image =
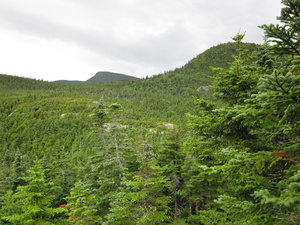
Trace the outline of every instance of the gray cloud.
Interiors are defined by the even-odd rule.
[[[230,37],[234,36],[239,30],[247,32],[247,41],[262,42],[262,32],[257,26],[265,23],[276,22],[275,17],[279,14],[281,6],[280,2],[276,3],[272,0],[243,0],[239,1],[231,0],[226,1],[196,0],[155,0],[151,1],[141,0],[89,0],[85,1],[73,0],[60,1],[56,0],[48,1],[29,0],[25,2],[18,0],[5,0],[0,2],[0,32],[13,31],[19,34],[21,40],[24,35],[48,41],[58,40],[66,45],[74,45],[86,52],[90,52],[95,59],[89,63],[95,68],[96,72],[106,65],[113,65],[112,70],[138,76],[143,76],[147,74],[162,72],[167,69],[181,66],[193,57],[210,47],[217,44],[230,41]],[[100,66],[98,61],[100,58],[102,62]]]

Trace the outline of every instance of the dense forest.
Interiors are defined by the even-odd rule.
[[[142,225],[167,224],[182,225],[186,224],[215,225],[243,224],[280,225],[300,224],[300,34],[300,0],[283,0],[284,7],[279,17],[280,25],[261,25],[265,32],[266,42],[260,45],[242,42],[245,34],[238,33],[231,43],[220,44],[200,54],[181,68],[141,79],[100,83],[66,83],[50,82],[7,75],[0,75],[0,224],[31,225],[64,224]]]

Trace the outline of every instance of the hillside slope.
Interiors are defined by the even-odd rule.
[[[83,83],[86,81],[72,80],[58,80],[54,82],[60,83],[64,83],[79,84]]]
[[[226,67],[233,59],[232,54],[236,53],[236,45],[232,43],[221,44],[211,48],[200,54],[182,67],[171,71],[148,78],[142,79],[126,80],[104,83],[97,83],[97,78],[104,78],[111,73],[97,73],[94,77],[90,79],[90,83],[79,84],[73,83],[44,82],[30,79],[1,75],[0,79],[2,86],[3,96],[16,95],[27,93],[39,95],[41,94],[45,96],[82,97],[91,99],[95,101],[102,99],[106,102],[111,103],[117,102],[122,104],[124,112],[123,119],[125,123],[143,124],[147,126],[153,126],[160,121],[175,123],[182,123],[185,119],[185,113],[190,112],[194,112],[194,101],[193,96],[199,98],[210,99],[212,94],[211,90],[207,91],[199,91],[199,87],[211,84],[211,77],[213,73],[210,67]],[[254,44],[248,44],[254,48],[258,46]]]
[[[0,84],[2,97],[10,96],[41,95],[45,97],[49,96],[78,97],[88,98],[97,101],[101,99],[109,103],[120,102],[124,107],[124,119],[128,119],[134,121],[145,121],[150,120],[152,124],[158,121],[179,122],[185,119],[185,114],[194,108],[193,101],[193,96],[199,98],[211,98],[211,91],[199,91],[200,86],[210,85],[214,74],[210,67],[221,67],[225,68],[234,60],[232,56],[236,54],[237,47],[236,43],[224,43],[210,48],[189,61],[181,67],[167,72],[142,79],[118,73],[104,72],[99,72],[82,84],[76,81],[67,83],[50,82],[7,75],[0,75]],[[252,51],[258,48],[257,44],[250,43],[246,46]]]
[[[244,35],[238,34],[233,39],[237,42],[218,45],[200,54],[182,67],[149,78],[100,83],[96,78],[102,80],[101,74],[94,77],[95,81],[82,84],[49,82],[0,74],[0,225],[9,224],[103,224],[107,225],[164,224],[193,224],[197,225],[226,224],[289,225],[300,224],[300,159],[299,155],[300,137],[300,105],[299,40],[290,40],[288,33],[297,38],[297,29],[293,29],[300,18],[300,1],[282,1],[288,8],[283,8],[283,13],[279,18],[285,25],[261,25],[266,32],[266,41],[275,41],[274,45],[246,44],[242,42]]]
[[[134,80],[138,79],[138,78],[131,76],[119,73],[115,73],[104,71],[96,73],[93,77],[84,82],[87,83],[104,83],[116,81],[123,80]]]
[[[196,159],[213,161],[214,153],[207,155],[209,149],[198,141],[199,134],[190,131],[187,125],[187,114],[199,115],[199,108],[195,107],[194,97],[201,99],[211,99],[212,90],[198,90],[198,86],[210,84],[213,73],[210,69],[211,65],[225,67],[233,60],[231,53],[235,53],[236,45],[228,43],[214,47],[197,56],[181,68],[145,79],[119,81],[104,83],[88,83],[82,84],[49,82],[0,74],[0,152],[2,156],[0,160],[0,199],[4,199],[9,190],[17,190],[18,186],[26,184],[21,178],[30,173],[30,169],[37,159],[41,159],[48,180],[58,187],[54,201],[55,207],[69,205],[65,197],[73,194],[78,181],[90,182],[82,190],[91,191],[81,196],[95,196],[87,201],[106,220],[114,201],[119,199],[120,190],[133,191],[134,195],[125,193],[125,196],[132,196],[144,205],[145,199],[152,204],[154,199],[158,199],[158,206],[153,207],[155,213],[163,203],[162,209],[169,208],[169,205],[178,205],[187,212],[192,208],[196,212],[201,204],[192,202],[189,199],[198,200],[199,185],[192,180],[198,172],[205,177],[207,171],[202,172],[202,161],[189,161]],[[6,201],[10,204],[0,202],[0,213],[8,211],[1,204],[17,208],[13,201]],[[122,204],[132,203],[136,204],[137,200],[131,201],[121,196]],[[202,187],[210,187],[206,182]],[[220,136],[211,142],[219,141]],[[181,190],[184,195],[177,195]],[[205,193],[200,189],[199,194]],[[214,112],[208,115],[215,116]],[[189,168],[195,165],[194,170]],[[138,193],[144,189],[146,192]],[[207,123],[207,128],[212,124]]]
[[[106,71],[100,71],[102,72],[97,72],[94,76],[85,81],[73,80],[60,80],[54,81],[58,83],[83,84],[104,83],[113,82],[123,80],[134,80],[139,79],[139,78],[123,74],[119,73],[115,73]]]
[[[171,71],[158,75],[163,75],[167,77],[174,82],[186,87],[187,86],[194,88],[196,88],[202,85],[207,85],[211,84],[212,79],[211,79],[214,74],[213,70],[210,68],[215,67],[228,68],[229,63],[233,61],[233,56],[237,54],[237,43],[224,43],[212,47],[196,56],[183,66],[175,69]],[[247,43],[246,45],[250,52],[257,51],[259,45],[252,43]],[[160,79],[159,76],[154,79]]]

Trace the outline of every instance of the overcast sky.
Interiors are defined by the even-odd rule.
[[[230,41],[239,30],[246,33],[245,42],[263,43],[263,30],[257,27],[262,24],[279,23],[276,19],[282,7],[281,0],[25,0],[0,0],[0,73],[5,74],[29,77],[51,81],[60,79],[77,80],[86,80],[99,71],[111,71],[139,77],[149,76],[180,67],[199,54],[213,46]]]

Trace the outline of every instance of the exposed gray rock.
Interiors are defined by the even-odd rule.
[[[174,129],[175,127],[175,125],[170,123],[165,123],[167,124],[163,124],[163,127],[166,129]]]
[[[122,125],[115,123],[104,123],[103,126],[104,129],[107,130],[115,129],[119,130],[128,128],[128,126],[126,125]]]
[[[209,90],[211,86],[212,85],[207,85],[209,86],[201,86],[196,90],[199,91],[209,91]]]

